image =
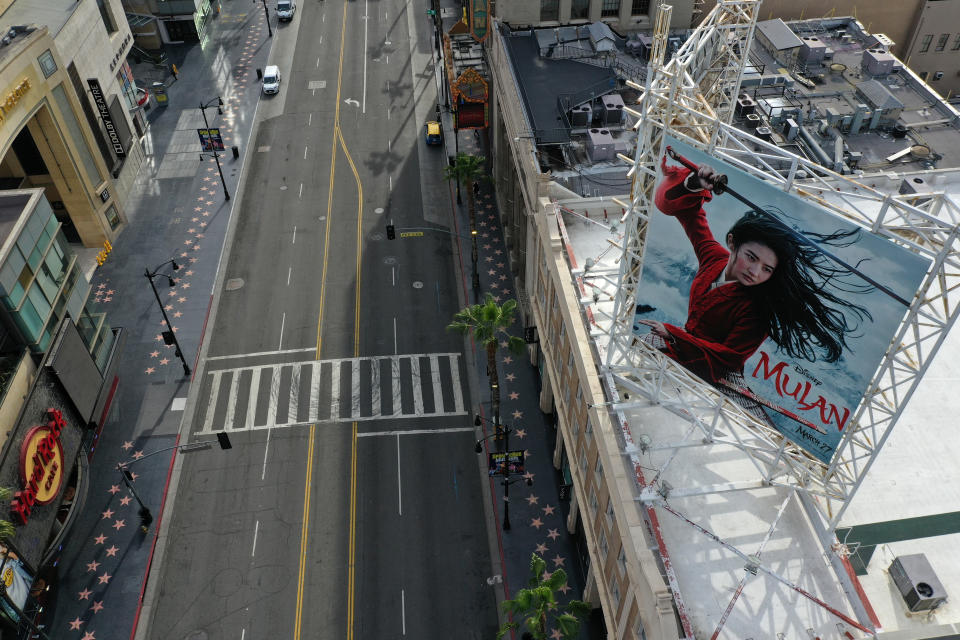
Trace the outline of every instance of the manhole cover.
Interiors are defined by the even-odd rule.
[[[384,263],[388,265],[394,265],[398,262],[396,257],[392,256],[388,256],[384,258]]]
[[[184,640],[208,640],[208,635],[205,631],[201,630],[195,630],[190,632],[184,636]]]
[[[420,289],[424,286],[422,282],[418,281],[414,281],[412,284],[413,288],[418,289]]]
[[[225,289],[228,291],[232,291],[236,290],[240,288],[244,285],[243,279],[239,278],[231,278],[233,279],[228,279],[225,285]]]
[[[374,213],[378,215],[383,213],[384,211],[385,210],[381,207],[377,207],[376,209],[375,207]]]

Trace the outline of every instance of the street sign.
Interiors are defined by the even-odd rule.
[[[522,474],[525,472],[524,467],[524,450],[515,450],[504,452],[489,452],[488,473],[490,476],[499,475]]]
[[[420,237],[424,236],[424,232],[420,231],[414,232],[401,232],[400,235],[401,238],[414,237]]]
[[[225,149],[219,128],[211,128],[209,129],[197,129],[198,134],[203,151],[221,151]]]

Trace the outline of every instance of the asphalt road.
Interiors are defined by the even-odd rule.
[[[293,24],[276,30],[275,37],[297,40],[280,95],[261,102],[262,122],[250,146],[236,223],[212,326],[208,326],[208,357],[192,389],[191,440],[207,439],[212,432],[229,429],[234,448],[220,456],[183,457],[149,638],[170,639],[493,637],[497,624],[493,591],[486,581],[491,569],[462,339],[443,330],[461,304],[449,229],[436,225],[437,211],[449,210],[449,192],[442,180],[443,150],[423,146],[422,125],[432,114],[436,93],[430,61],[432,34],[420,8],[398,2],[304,1]],[[386,240],[384,227],[388,219],[401,229],[426,228],[422,236]]]

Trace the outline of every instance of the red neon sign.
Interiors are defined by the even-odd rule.
[[[50,503],[57,495],[63,482],[64,460],[63,449],[60,440],[60,435],[66,424],[61,411],[50,407],[46,412],[48,420],[46,424],[32,427],[28,432],[21,447],[20,458],[20,473],[23,489],[16,492],[11,504],[11,516],[16,524],[27,524],[33,505]]]

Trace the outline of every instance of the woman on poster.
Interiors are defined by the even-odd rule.
[[[702,164],[696,172],[684,167],[668,166],[665,155],[661,163],[663,177],[655,195],[655,205],[662,213],[677,218],[691,243],[698,265],[689,293],[687,322],[682,327],[652,320],[638,319],[637,323],[651,328],[644,340],[713,385],[744,389],[743,365],[768,337],[788,356],[813,361],[838,362],[860,321],[872,318],[867,309],[838,297],[835,292],[863,293],[871,287],[843,281],[852,271],[833,263],[811,242],[798,242],[797,233],[772,216],[751,210],[734,223],[721,244],[712,234],[703,205],[713,200],[714,169]],[[857,230],[808,235],[821,244],[846,247],[856,241]]]

